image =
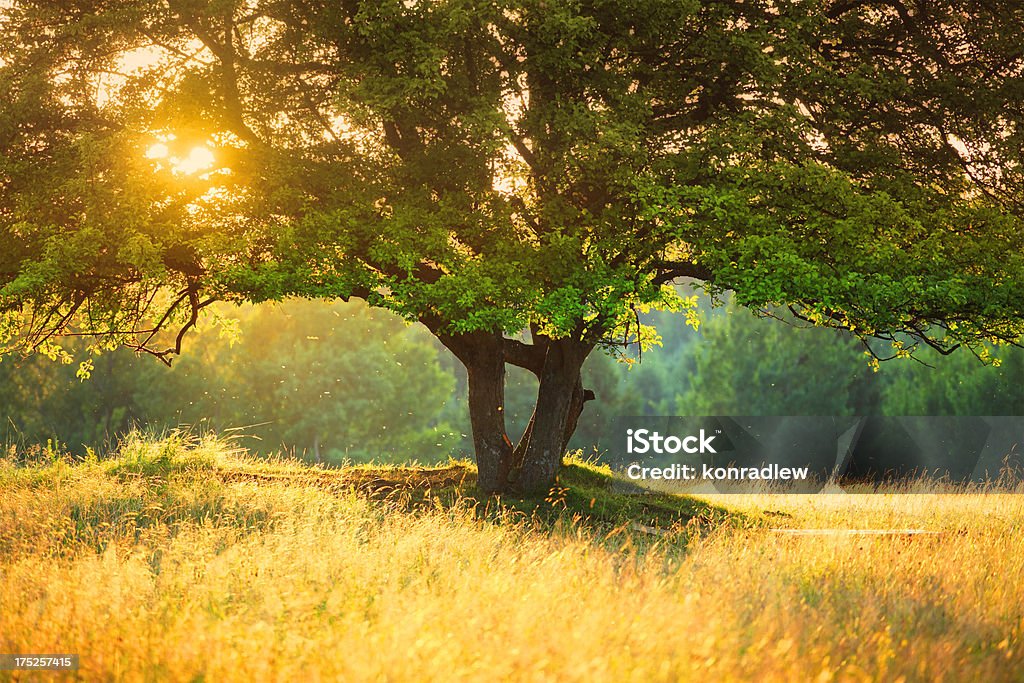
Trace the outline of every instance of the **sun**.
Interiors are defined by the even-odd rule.
[[[152,160],[166,160],[172,172],[176,175],[193,175],[212,169],[216,162],[216,157],[211,149],[205,145],[194,146],[185,157],[172,156],[169,147],[161,141],[147,148],[146,157]]]
[[[166,158],[169,154],[169,149],[165,143],[155,143],[146,151],[146,158],[156,160]]]

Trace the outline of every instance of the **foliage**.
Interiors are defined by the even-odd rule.
[[[518,331],[531,324],[548,337],[629,338],[634,306],[680,307],[666,280],[692,274],[745,306],[787,305],[817,324],[847,326],[859,334],[929,336],[942,345],[1018,338],[1021,294],[1020,155],[1018,114],[1004,105],[1023,90],[1013,36],[1018,14],[979,6],[964,14],[954,3],[933,3],[927,11],[851,3],[705,3],[656,0],[565,2],[208,3],[204,2],[58,3],[18,0],[3,10],[0,78],[8,94],[1,121],[4,248],[0,269],[6,345],[48,349],[54,332],[102,332],[99,342],[163,348],[137,326],[167,310],[185,328],[210,297],[240,300],[358,296],[443,332]],[[210,165],[191,163],[197,145],[210,151]]]
[[[78,449],[85,444],[98,449],[141,424],[157,431],[190,424],[197,430],[231,430],[253,451],[268,454],[282,449],[315,459],[314,446],[318,432],[323,460],[433,461],[471,450],[465,417],[466,381],[464,368],[420,330],[356,304],[303,304],[294,300],[280,307],[225,308],[223,317],[238,319],[238,339],[222,336],[223,327],[203,328],[197,340],[169,372],[125,351],[99,355],[90,381],[78,381],[74,367],[36,358],[0,362],[0,413],[6,442],[41,443],[49,439]],[[909,360],[885,362],[873,373],[862,348],[855,340],[828,330],[805,329],[730,307],[703,311],[699,334],[663,312],[649,321],[664,331],[664,348],[627,367],[606,354],[592,354],[583,369],[584,381],[600,399],[587,404],[569,447],[598,453],[616,416],[689,414],[724,415],[761,414],[1020,415],[1024,409],[1019,387],[1024,352],[1006,347],[995,353],[1000,365],[985,365],[965,354],[926,356],[929,366]],[[538,385],[528,372],[510,373],[505,401],[510,434],[526,428]],[[352,431],[351,415],[359,415],[363,429]],[[347,447],[336,445],[347,432]]]
[[[745,310],[728,308],[722,314],[710,317],[702,327],[703,343],[696,347],[684,371],[688,379],[685,390],[680,392],[673,414],[692,415],[866,415],[882,412],[879,378],[872,371],[862,345],[854,338],[829,329],[810,328],[790,318],[789,322],[755,317]]]
[[[313,457],[339,462],[345,459],[403,461],[441,457],[452,448],[450,428],[436,420],[454,386],[451,375],[441,371],[437,350],[423,331],[410,328],[397,319],[353,302],[349,304],[293,301],[284,307],[243,310],[240,339],[233,345],[221,341],[204,348],[204,357],[172,369],[169,379],[148,392],[149,415],[166,415],[166,405],[180,405],[180,419],[196,425],[207,419],[215,428],[242,428],[241,433],[256,436],[264,442],[261,451],[274,450],[284,445]],[[181,396],[196,397],[184,407]]]
[[[439,352],[426,334],[378,311],[354,303],[290,302],[282,307],[223,309],[222,315],[238,317],[238,338],[223,335],[223,327],[203,328],[194,347],[169,371],[124,350],[98,356],[92,378],[84,383],[75,377],[73,367],[33,358],[0,362],[0,418],[6,422],[6,440],[29,444],[53,438],[77,448],[85,444],[96,448],[116,440],[139,424],[155,432],[187,424],[198,430],[231,430],[251,447],[267,454],[285,449],[330,461],[444,459],[454,448],[455,435],[439,418],[455,387],[452,375],[439,366]]]
[[[0,362],[0,430],[4,443],[34,444],[49,441],[72,444],[76,448],[85,445],[97,448],[107,445],[119,434],[146,416],[138,402],[154,388],[154,382],[166,381],[167,377],[153,377],[151,364],[143,364],[128,351],[105,354],[95,359],[92,377],[87,383],[77,379],[74,365],[57,363],[38,356],[23,358],[9,357]],[[169,423],[175,418],[174,410],[166,410],[162,417]],[[178,399],[184,400],[189,394],[181,394]]]
[[[664,414],[712,415],[1022,415],[1023,408],[1020,377],[1024,376],[1024,350],[1003,346],[992,353],[993,362],[983,364],[969,354],[956,353],[946,356],[933,352],[920,354],[921,362],[909,359],[893,360],[873,367],[863,346],[854,338],[834,331],[808,328],[798,321],[753,316],[741,309],[730,307],[708,316],[700,331],[704,342],[695,346],[677,364],[663,370],[680,388],[675,406]],[[876,345],[876,351],[887,356],[891,351]]]
[[[885,390],[885,407],[891,415],[1024,415],[1024,353],[1020,349],[1003,347],[993,352],[998,364],[983,365],[968,355],[960,354],[944,357],[934,354],[924,356],[922,360],[930,365],[924,366],[903,362],[894,367],[886,368],[888,381]]]

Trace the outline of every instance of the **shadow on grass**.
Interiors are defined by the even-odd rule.
[[[181,524],[213,522],[252,531],[274,524],[266,508],[252,495],[241,496],[227,488],[240,483],[274,490],[280,487],[312,488],[338,495],[358,495],[395,512],[417,514],[429,510],[467,511],[484,523],[521,525],[535,533],[573,533],[605,544],[611,538],[639,541],[633,547],[669,543],[683,548],[692,537],[725,526],[734,527],[758,524],[742,515],[694,498],[649,492],[629,493],[607,468],[573,459],[562,469],[558,484],[542,497],[490,496],[476,492],[476,470],[470,463],[454,461],[442,467],[349,466],[329,469],[289,460],[258,460],[219,441],[173,437],[161,440],[129,439],[110,457],[102,459],[48,458],[31,463],[8,460],[6,468],[0,467],[0,482],[32,489],[63,489],[65,493],[57,516],[65,518],[64,539],[101,549],[113,538],[137,542],[145,528],[159,526],[173,534]]]
[[[294,465],[286,471],[251,467],[219,470],[217,476],[226,482],[273,482],[315,487],[336,492],[351,491],[393,504],[406,511],[469,506],[480,519],[501,523],[509,521],[527,523],[539,530],[572,526],[605,533],[615,530],[664,537],[684,532],[686,537],[695,532],[704,532],[722,525],[748,526],[753,522],[743,515],[695,498],[638,490],[630,494],[607,468],[571,460],[561,471],[558,483],[544,496],[488,495],[476,491],[476,470],[470,463],[455,463],[441,467],[380,467],[366,466],[326,469]]]

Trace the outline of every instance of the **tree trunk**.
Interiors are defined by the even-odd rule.
[[[568,449],[568,445],[577,427],[579,418],[582,413],[585,402],[596,398],[593,391],[583,388],[582,377],[579,377],[573,391],[569,409],[568,417],[564,431],[561,449],[563,455]],[[512,472],[518,472],[521,468],[525,458],[526,449],[531,440],[536,419],[536,409],[530,419],[524,433],[515,449],[512,460]]]
[[[443,344],[461,361],[467,370],[470,420],[478,472],[477,486],[483,493],[499,493],[507,490],[512,461],[512,445],[506,433],[504,406],[505,365],[502,334],[474,333],[460,336],[438,335]]]
[[[555,484],[565,449],[579,418],[586,395],[581,382],[580,372],[584,361],[592,349],[592,345],[567,339],[549,340],[539,380],[538,396],[534,414],[517,450],[522,460],[516,462],[517,471],[513,472],[513,487],[519,492],[531,494],[545,493]]]
[[[478,472],[478,489],[487,493],[519,492],[529,494],[544,494],[554,485],[567,444],[575,429],[584,403],[595,396],[581,385],[580,369],[594,345],[566,339],[550,340],[535,334],[533,346],[507,339],[500,333],[474,333],[462,335],[437,334],[440,341],[467,367],[470,419]],[[517,447],[513,449],[506,430],[504,407],[505,362],[510,362],[534,372],[539,378],[538,396],[533,415]]]

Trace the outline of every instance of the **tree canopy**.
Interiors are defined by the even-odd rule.
[[[63,334],[88,334],[102,346],[124,344],[169,359],[202,309],[215,300],[258,301],[287,297],[360,298],[425,325],[468,367],[470,407],[483,488],[543,488],[553,481],[562,450],[588,395],[579,382],[581,364],[595,346],[651,341],[635,313],[648,307],[693,310],[668,284],[686,276],[751,308],[783,307],[811,322],[890,340],[901,354],[924,342],[941,350],[1019,340],[1022,331],[1024,63],[1019,47],[1024,13],[1015,3],[822,1],[506,0],[166,0],[12,0],[0,12],[0,217],[0,340],[6,348],[61,353],[52,343]],[[526,367],[541,379],[535,418],[516,447],[505,434],[502,389],[505,362]]]

